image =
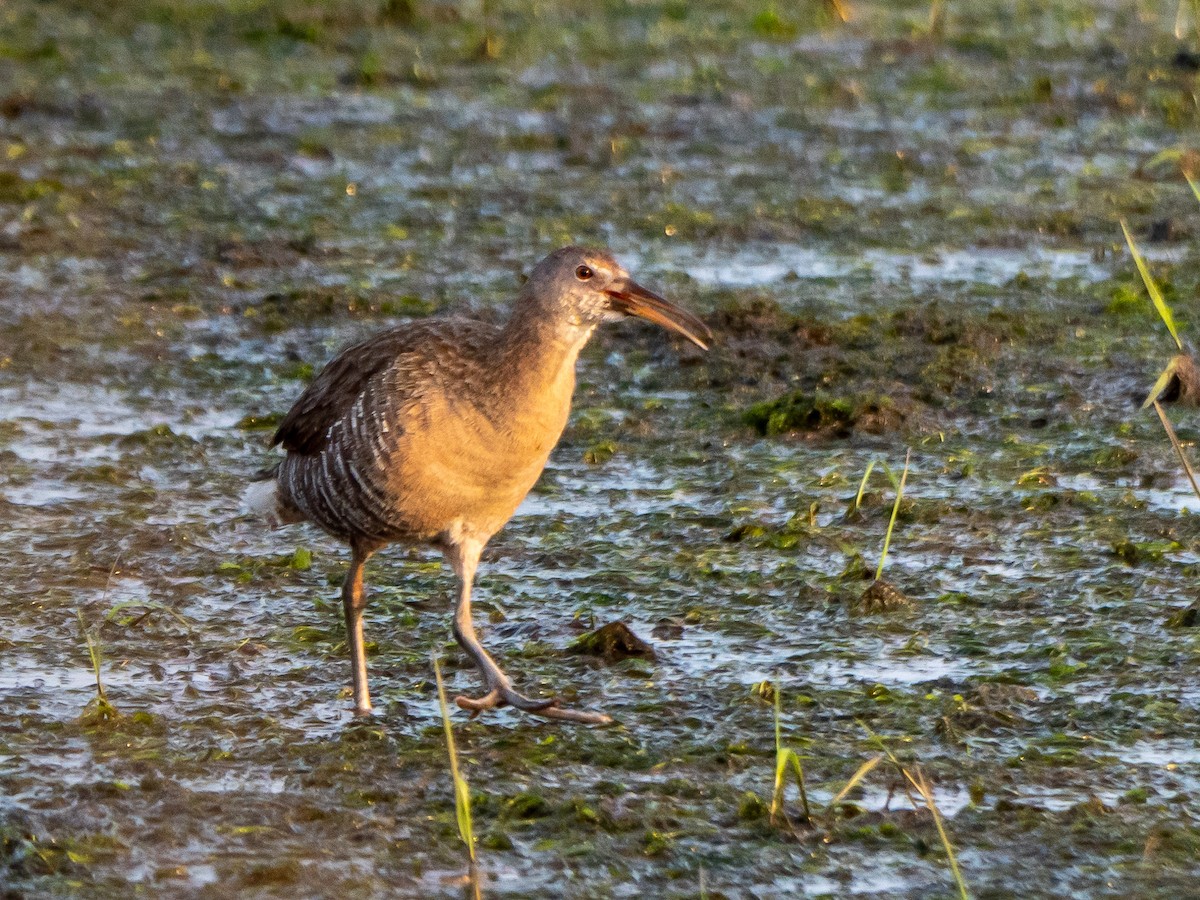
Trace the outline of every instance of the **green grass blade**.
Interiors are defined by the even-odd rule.
[[[897,488],[897,492],[885,538],[884,544],[875,575],[876,582],[880,579],[886,561],[895,524],[903,495],[909,468],[911,453],[911,447],[906,452],[905,465]]]
[[[1184,170],[1183,174],[1194,195],[1199,202],[1200,200],[1200,183],[1193,179],[1190,173]]]
[[[798,755],[793,749],[784,748],[777,752],[775,772],[775,780],[770,811],[770,816],[773,822],[782,810],[787,780],[787,775],[789,768],[794,772],[802,807],[806,821],[811,819],[801,761]]]
[[[806,822],[811,821],[811,815],[802,765],[799,755],[792,750],[788,750],[789,760],[795,775],[802,808]]]
[[[108,701],[101,677],[101,664],[100,653],[84,621],[81,611],[77,610],[77,617],[81,631],[85,639],[95,679],[97,696],[101,704],[107,705]]]
[[[101,677],[101,669],[102,659],[99,645],[93,638],[83,619],[82,612],[77,610],[77,619],[88,649],[90,663],[94,674],[96,689],[96,695],[85,707],[80,719],[87,725],[97,725],[120,718],[120,714],[108,699]]]
[[[1159,376],[1141,407],[1141,409],[1145,409],[1156,403],[1170,382],[1176,371],[1176,365],[1173,360]]]
[[[931,788],[925,775],[918,769],[916,778],[905,768],[901,767],[902,773],[917,791],[932,815],[937,830],[947,856],[952,875],[959,892],[961,900],[970,900],[970,896],[960,869],[941,814],[934,800]]]
[[[778,680],[774,681],[774,694],[773,699],[774,721],[775,748],[778,755],[782,749],[781,732],[781,692]]]
[[[98,641],[94,640],[91,632],[86,625],[81,610],[77,609],[76,613],[81,632],[85,640],[96,685],[96,696],[84,709],[82,720],[90,724],[97,724],[118,719],[120,715],[116,708],[109,702],[102,680],[101,673],[102,657]],[[111,586],[120,562],[120,554],[118,554],[109,573],[101,599],[102,604],[107,600]]]
[[[1124,219],[1120,219],[1120,224],[1129,248],[1147,291],[1154,305],[1180,351],[1184,349],[1177,330],[1173,315],[1160,290],[1149,271],[1144,259],[1135,243]]]
[[[870,727],[860,720],[855,721],[865,730],[874,744],[879,747],[882,753],[901,773],[904,778],[915,788],[933,817],[940,838],[947,855],[952,874],[960,895],[960,900],[970,900],[969,894],[946,830],[943,820],[934,800],[928,781],[918,769],[919,783],[884,742]],[[910,802],[916,807],[915,798],[909,793]]]
[[[785,787],[786,761],[782,745],[781,734],[781,696],[779,682],[775,681],[774,688],[773,706],[774,712],[774,728],[776,759],[772,800],[769,813],[771,821],[775,821],[778,813],[782,808],[783,796]]]
[[[832,811],[853,789],[860,782],[885,758],[884,754],[880,753],[864,762],[851,777],[846,784],[830,801],[828,805],[828,810]]]
[[[475,845],[468,784],[465,778],[461,775],[445,691],[439,661],[435,654],[432,658],[434,668],[440,709],[443,722],[454,785],[457,824],[460,836],[467,847],[470,862],[473,868],[475,861]]]
[[[775,822],[782,808],[786,784],[785,780],[787,765],[787,760],[784,752],[777,752],[771,805],[769,812],[771,821]]]
[[[861,504],[863,495],[870,476],[876,464],[876,460],[869,461],[859,486],[854,503],[853,510],[858,510]]]
[[[879,464],[893,488],[898,488],[899,484],[899,480],[894,472],[886,462],[881,460]]]
[[[778,682],[775,682],[774,717],[776,758],[774,782],[771,805],[769,811],[770,820],[773,824],[782,810],[786,785],[787,772],[789,767],[794,771],[803,810],[806,821],[811,821],[811,815],[801,761],[795,751],[783,747],[781,736],[781,693]]]
[[[1174,429],[1162,406],[1157,399],[1153,399],[1152,403],[1169,438],[1179,458],[1191,485],[1198,498],[1200,498],[1200,486]]]

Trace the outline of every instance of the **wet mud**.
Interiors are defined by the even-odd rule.
[[[566,15],[535,4],[33,3],[0,6],[0,855],[4,896],[463,896],[465,866],[429,654],[442,654],[449,692],[477,693],[477,678],[449,635],[452,579],[434,552],[396,547],[372,560],[366,630],[377,717],[354,721],[338,592],[347,552],[307,527],[270,531],[238,512],[242,486],[272,458],[263,446],[288,404],[336,349],[396,321],[442,313],[501,319],[525,271],[567,241],[607,244],[642,282],[700,313],[718,336],[710,354],[636,322],[609,326],[583,354],[573,420],[542,481],[484,556],[475,598],[484,640],[528,693],[611,713],[619,724],[592,731],[499,712],[454,719],[461,764],[471,788],[484,897],[956,897],[934,818],[908,788],[899,766],[925,773],[972,896],[1180,897],[1194,893],[1200,843],[1197,589],[1200,508],[1155,415],[1139,406],[1176,351],[1146,298],[1116,221],[1127,219],[1190,342],[1196,334],[1198,203],[1179,171],[1195,163],[1197,26],[1171,4],[984,3],[916,4],[811,4],[566,3]],[[775,707],[765,684],[780,691],[780,740],[800,754],[814,819],[806,825],[793,787],[774,825]],[[888,601],[858,609],[882,549],[898,471],[913,449],[887,562]],[[653,648],[594,655],[571,652],[585,634],[617,621]],[[1169,409],[1185,446],[1200,438],[1193,410]],[[861,765],[886,749],[889,758],[832,804]]]

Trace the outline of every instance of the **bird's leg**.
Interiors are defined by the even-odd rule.
[[[471,604],[471,594],[475,572],[483,544],[477,541],[465,540],[450,549],[450,561],[458,577],[460,590],[453,623],[453,630],[457,641],[479,669],[484,679],[488,694],[477,700],[463,697],[455,698],[460,706],[477,712],[493,706],[509,704],[517,708],[532,711],[550,706],[554,700],[535,701],[516,692],[507,676],[478,640],[473,624]]]
[[[471,608],[471,590],[483,543],[477,540],[467,539],[447,547],[447,556],[458,578],[460,591],[453,624],[454,635],[458,643],[471,658],[482,674],[488,693],[481,698],[456,697],[457,706],[477,714],[488,708],[510,705],[517,709],[545,717],[591,724],[607,724],[613,720],[607,715],[559,708],[557,699],[535,700],[516,691],[508,677],[478,640],[473,624]]]
[[[343,586],[342,597],[346,623],[347,641],[350,649],[354,703],[354,712],[359,715],[369,714],[372,709],[369,693],[362,616],[366,601],[363,585],[363,568],[373,552],[356,546],[352,550],[351,564]]]

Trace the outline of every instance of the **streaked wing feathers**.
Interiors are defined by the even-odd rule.
[[[461,363],[454,350],[467,351],[468,356],[478,355],[496,337],[494,326],[468,320],[438,319],[406,323],[342,350],[313,380],[296,401],[275,432],[271,446],[281,444],[285,450],[302,455],[316,455],[326,446],[330,427],[347,413],[373,380],[395,367],[399,370],[398,389],[418,393],[433,386],[439,368],[452,377]]]
[[[382,373],[402,355],[419,345],[425,329],[409,324],[381,333],[342,351],[323,369],[298,398],[275,432],[271,446],[281,444],[285,450],[303,455],[312,455],[320,452],[327,444],[329,428],[348,411],[373,377]]]

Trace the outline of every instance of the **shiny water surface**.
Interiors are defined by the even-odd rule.
[[[367,632],[377,717],[353,721],[338,594],[347,552],[306,526],[272,531],[240,514],[239,497],[279,416],[337,348],[396,322],[438,313],[500,318],[529,266],[569,241],[608,244],[641,280],[703,315],[718,337],[709,355],[636,322],[609,326],[584,353],[573,420],[541,483],[486,553],[475,597],[485,640],[527,692],[613,713],[617,726],[587,731],[498,711],[454,724],[473,803],[484,897],[957,897],[935,821],[900,772],[924,772],[973,896],[1182,897],[1195,892],[1200,834],[1200,690],[1196,685],[1200,509],[1155,418],[1137,405],[1173,350],[1124,249],[1116,219],[1126,217],[1190,337],[1200,208],[1180,174],[1197,121],[1192,7],[1165,3],[933,4],[857,2],[844,24],[824,5],[674,3],[321,4],[144,2],[111,7],[14,1],[0,8],[0,738],[0,886],[5,897],[470,896],[429,657],[442,654],[451,692],[476,692],[478,681],[449,635],[452,580],[434,551],[394,547],[371,562]],[[783,818],[769,820],[776,745],[771,682],[781,690],[781,738],[803,758],[812,822],[789,784]],[[913,458],[884,576],[909,602],[864,609],[895,495],[886,471],[910,446]],[[566,652],[583,632],[619,620],[652,645],[657,658],[610,662]],[[834,805],[851,774],[882,751],[891,755]],[[1191,412],[1172,413],[1185,443],[1200,435]],[[90,637],[108,705],[98,703]]]

